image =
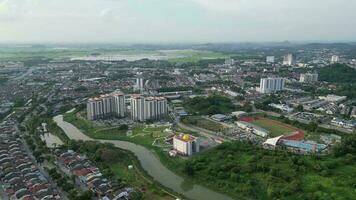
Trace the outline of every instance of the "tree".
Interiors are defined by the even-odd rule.
[[[193,165],[193,163],[191,162],[187,162],[185,165],[184,170],[188,176],[194,176],[195,172]]]

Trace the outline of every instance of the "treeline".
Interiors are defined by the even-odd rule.
[[[207,97],[203,97],[187,98],[185,99],[183,104],[189,113],[196,113],[204,115],[222,114],[234,111],[237,109],[237,105],[236,107],[229,98],[219,95],[214,95]]]
[[[356,182],[356,135],[350,135],[343,138],[341,144],[336,147],[331,155],[325,156],[308,156],[289,153],[285,151],[272,151],[263,149],[257,146],[246,143],[238,142],[227,142],[215,148],[194,157],[186,162],[184,167],[184,171],[187,175],[204,184],[230,195],[236,199],[306,199],[313,200],[322,199],[326,200],[337,199],[352,199],[356,194],[354,189]]]
[[[179,87],[168,87],[160,88],[156,91],[159,92],[172,92],[181,91],[185,91],[194,90],[194,87],[190,86],[181,86]]]
[[[356,69],[352,68],[345,64],[334,64],[327,66],[320,69],[319,72],[319,78],[321,81],[325,81],[333,83],[356,83]]]

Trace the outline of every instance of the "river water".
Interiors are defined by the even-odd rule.
[[[183,195],[190,199],[199,200],[232,200],[232,198],[222,194],[218,193],[207,188],[196,184],[190,183],[166,168],[154,154],[154,153],[143,146],[128,142],[124,141],[112,140],[98,140],[100,141],[114,144],[117,147],[123,149],[128,150],[134,153],[140,162],[143,169],[156,181],[178,193]],[[71,139],[78,140],[82,140],[86,141],[93,140],[84,134],[78,129],[70,123],[63,121],[63,115],[58,115],[53,118],[58,125],[67,135]]]

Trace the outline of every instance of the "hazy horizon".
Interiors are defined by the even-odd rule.
[[[211,43],[244,43],[249,42],[256,43],[289,41],[294,42],[351,42],[356,41],[356,22],[349,21],[356,18],[354,10],[356,6],[356,1],[350,0],[301,0],[297,1],[271,0],[260,1],[256,0],[182,0],[176,1],[156,0],[24,0],[0,0],[0,43],[29,43],[65,43],[70,44],[87,43],[106,44],[104,43],[128,44]]]

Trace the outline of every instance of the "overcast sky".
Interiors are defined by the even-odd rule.
[[[16,42],[130,42],[228,42],[281,41],[287,40],[294,41],[304,41],[356,40],[356,0],[0,0],[0,43]]]

